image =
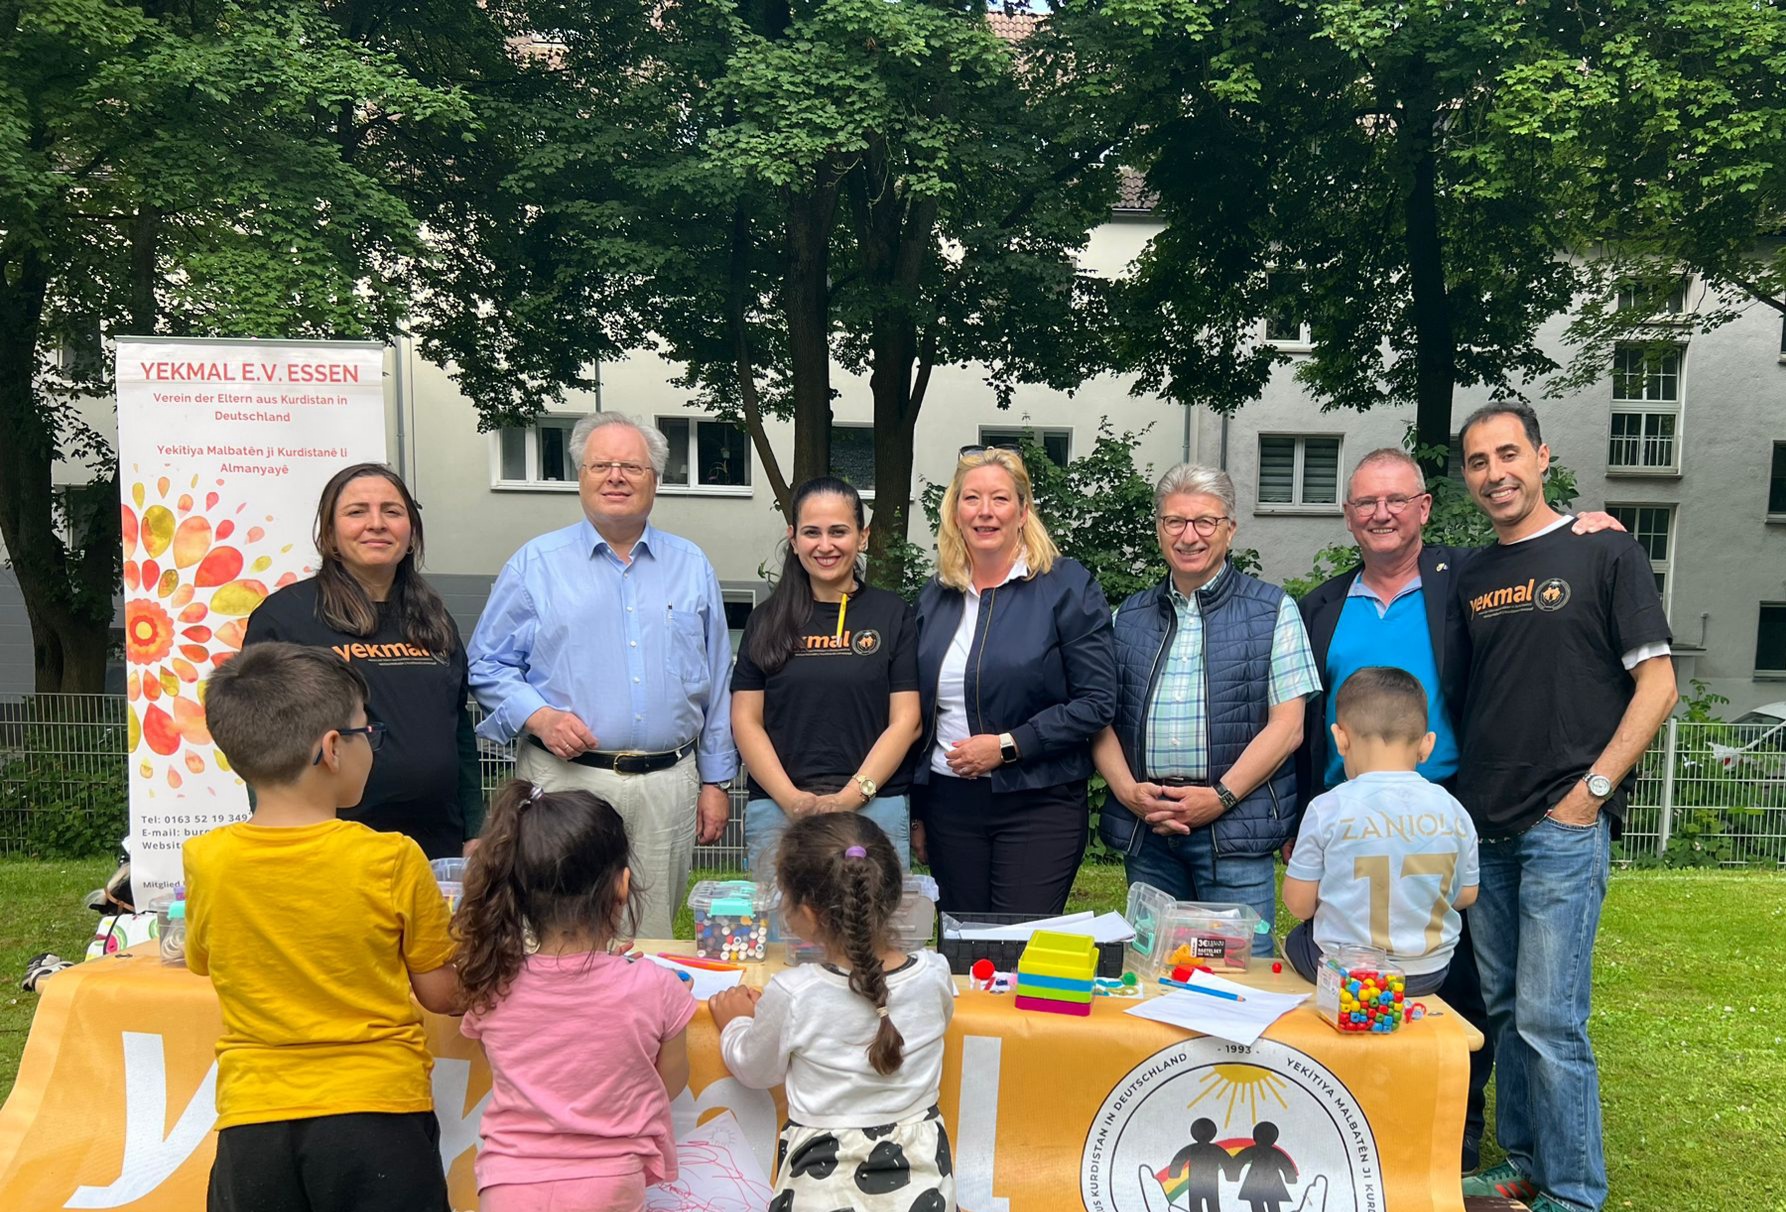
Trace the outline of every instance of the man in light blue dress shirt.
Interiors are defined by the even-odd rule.
[[[468,646],[470,685],[486,714],[478,732],[495,741],[521,737],[516,774],[547,790],[586,789],[611,802],[625,822],[634,854],[638,937],[668,938],[691,869],[694,845],[719,839],[729,814],[728,786],[739,766],[730,731],[730,645],[720,586],[711,564],[694,543],[651,527],[648,520],[669,444],[656,429],[623,414],[604,412],[585,417],[572,432],[584,519],[528,542],[504,565]]]

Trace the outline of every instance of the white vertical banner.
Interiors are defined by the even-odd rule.
[[[272,592],[315,571],[313,530],[318,498],[327,479],[347,464],[386,459],[383,346],[359,342],[277,342],[121,337],[117,343],[116,372],[128,709],[130,837],[133,885],[141,902],[179,881],[183,840],[246,815],[246,790],[212,742],[205,720],[201,686],[207,674],[240,650],[249,614]]]

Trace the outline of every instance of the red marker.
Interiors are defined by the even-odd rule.
[[[713,971],[743,971],[742,965],[710,960],[698,957],[669,953],[656,953],[658,958],[663,959],[688,967]]]

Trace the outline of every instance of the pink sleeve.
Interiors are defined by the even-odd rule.
[[[668,1040],[683,1032],[691,1021],[698,1007],[687,985],[671,971],[650,963],[648,968],[658,983],[662,1028],[659,1041]]]

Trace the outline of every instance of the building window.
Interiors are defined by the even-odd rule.
[[[1758,624],[1755,666],[1755,674],[1786,678],[1786,603],[1764,602],[1760,604]]]
[[[832,474],[848,482],[864,495],[872,495],[875,483],[875,461],[874,432],[872,426],[833,423],[830,433],[830,454]]]
[[[1259,444],[1258,502],[1262,506],[1337,506],[1338,500],[1340,438],[1312,436],[1260,436]]]
[[[1307,345],[1311,343],[1311,334],[1306,320],[1305,283],[1303,275],[1294,273],[1273,273],[1268,276],[1270,298],[1268,303],[1269,309],[1265,321],[1265,339],[1271,343],[1294,345]]]
[[[576,416],[563,417],[546,415],[539,417],[529,426],[505,428],[498,431],[498,482],[508,484],[575,484],[577,480],[576,454],[571,447],[571,433],[580,417]]]
[[[1672,523],[1674,519],[1674,507],[1666,505],[1621,505],[1609,504],[1606,508],[1608,513],[1619,521],[1630,533],[1649,558],[1655,576],[1656,588],[1666,604],[1668,598],[1668,581],[1672,544]]]
[[[1679,445],[1681,349],[1658,349],[1634,345],[1618,347],[1614,353],[1612,380],[1613,405],[1608,460],[1609,471],[1678,472]]]
[[[726,422],[700,418],[659,416],[656,425],[668,440],[670,452],[661,483],[668,487],[709,487],[732,488],[748,487],[751,482],[751,464],[748,437],[742,430]]]
[[[722,589],[722,599],[732,652],[735,659],[739,650],[745,625],[756,604],[756,593],[751,590],[736,590]]]
[[[1641,310],[1650,315],[1672,319],[1680,316],[1687,310],[1686,299],[1689,280],[1684,276],[1674,281],[1666,296],[1659,296],[1657,283],[1624,282],[1619,286],[1617,294],[1617,311]]]
[[[1025,429],[981,427],[979,431],[980,444],[987,446],[1020,446],[1026,441],[1040,446],[1048,459],[1058,467],[1066,467],[1070,456],[1070,429]]]
[[[1786,521],[1786,442],[1775,442],[1773,446],[1768,498],[1768,514],[1770,520]]]

